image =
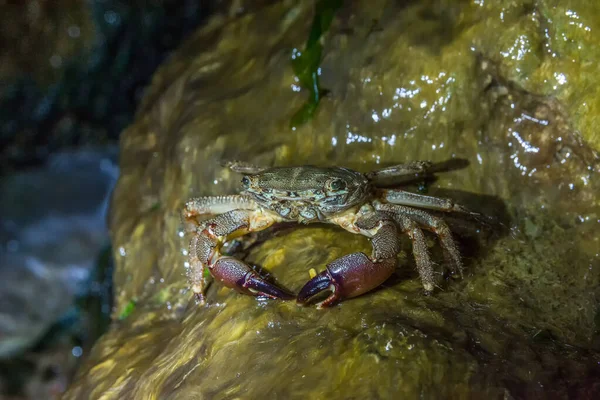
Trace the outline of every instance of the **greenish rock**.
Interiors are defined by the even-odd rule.
[[[243,12],[218,15],[191,37],[157,74],[132,125],[122,137],[121,176],[113,198],[111,226],[116,259],[114,323],[108,333],[99,340],[64,398],[69,399],[399,398],[587,398],[598,397],[598,300],[600,296],[598,137],[594,127],[599,96],[595,82],[600,58],[592,33],[598,31],[599,10],[589,2],[570,0],[557,5],[548,1],[437,1],[414,2],[372,1],[345,2],[323,39],[320,83],[330,91],[309,122],[291,131],[289,121],[306,100],[305,92],[298,93],[289,55],[306,41],[314,11],[311,2],[234,2],[236,11],[244,3]],[[196,306],[184,276],[188,242],[179,214],[186,200],[194,196],[236,193],[240,177],[220,166],[223,159],[240,159],[265,165],[336,164],[367,171],[379,165],[421,159],[438,161],[468,159],[469,167],[439,175],[427,193],[450,196],[472,208],[499,218],[505,226],[486,234],[471,234],[461,239],[466,268],[464,279],[442,279],[440,264],[440,289],[424,296],[407,241],[396,275],[379,289],[326,310],[297,306],[294,302],[266,301],[241,295],[214,283],[207,292],[208,306]],[[265,269],[284,286],[296,292],[309,278],[309,272],[349,252],[370,251],[368,240],[333,227],[313,225],[279,233],[247,251],[246,260]],[[438,264],[444,260],[433,236],[430,249]],[[138,302],[126,319],[118,320],[133,299]]]

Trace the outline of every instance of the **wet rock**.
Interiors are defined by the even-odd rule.
[[[309,3],[275,2],[252,7],[217,16],[191,38],[158,73],[134,124],[123,135],[120,177],[110,218],[117,265],[115,280],[116,305],[114,326],[98,343],[65,398],[272,398],[565,397],[592,397],[600,391],[593,378],[597,372],[597,300],[600,294],[599,217],[596,145],[585,116],[573,112],[577,105],[558,106],[566,94],[590,78],[572,78],[553,93],[535,92],[525,82],[530,75],[559,72],[563,61],[553,64],[553,57],[542,54],[529,63],[526,75],[507,74],[505,68],[525,68],[501,51],[510,44],[539,40],[530,29],[531,6],[499,3],[429,2],[398,3],[381,1],[348,3],[339,12],[325,40],[321,81],[330,91],[310,123],[290,130],[289,120],[305,101],[288,61],[292,49],[305,43],[313,11]],[[265,165],[336,164],[365,170],[384,164],[423,159],[438,161],[461,158],[471,161],[470,167],[442,175],[429,189],[432,194],[453,190],[472,193],[455,197],[491,215],[500,214],[502,207],[490,206],[489,197],[507,208],[509,234],[467,239],[461,242],[467,270],[464,280],[440,279],[440,289],[425,297],[406,245],[397,273],[382,288],[324,311],[287,302],[265,301],[240,295],[214,283],[207,292],[208,307],[196,306],[185,279],[187,241],[179,215],[183,205],[191,196],[235,193],[240,177],[219,166],[223,159],[241,159]],[[296,293],[309,278],[309,268],[322,269],[325,263],[353,251],[369,251],[368,240],[332,227],[308,226],[285,232],[249,249],[245,260],[262,267]],[[481,56],[501,65],[492,73],[481,65]],[[434,239],[430,247],[438,264],[444,260]],[[573,150],[574,157],[563,164],[565,146]],[[572,45],[591,46],[585,34]],[[565,190],[578,179],[578,190]],[[515,154],[527,171],[514,164]],[[526,120],[523,114],[549,124]],[[528,153],[526,143],[540,150]]]

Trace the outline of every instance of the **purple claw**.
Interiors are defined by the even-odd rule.
[[[332,277],[328,269],[327,269],[316,276],[306,283],[299,293],[297,297],[297,302],[303,304],[308,302],[311,298],[320,293],[328,289],[333,292],[337,292],[336,282]]]
[[[332,305],[342,298],[339,293],[339,285],[332,276],[328,268],[316,276],[306,283],[297,296],[297,302],[300,304],[308,304],[312,298],[318,294],[326,290],[330,290],[331,294],[323,301],[317,304],[317,308],[323,308]]]
[[[278,299],[289,300],[294,298],[294,295],[266,281],[246,264],[239,260],[231,257],[223,257],[218,260],[215,263],[210,269],[212,275],[226,286],[242,293],[255,296],[263,296],[274,299]]]
[[[297,297],[297,302],[301,304],[306,304],[316,295],[326,290],[331,290],[331,294],[323,301],[317,304],[318,309],[328,307],[343,299],[358,296],[377,287],[390,277],[394,271],[396,264],[396,259],[386,259],[375,262],[373,261],[363,253],[353,253],[340,258],[327,265],[326,270],[322,272],[308,282],[300,291]]]
[[[290,300],[294,298],[294,295],[264,280],[255,272],[251,271],[246,274],[241,282],[242,292],[257,296],[263,296],[274,299]]]

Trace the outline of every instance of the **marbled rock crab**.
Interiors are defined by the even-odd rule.
[[[202,273],[206,266],[215,279],[241,293],[278,299],[293,299],[293,295],[264,279],[248,265],[238,259],[222,255],[221,248],[225,242],[249,233],[259,231],[281,222],[311,223],[316,222],[336,224],[350,232],[364,235],[371,239],[373,250],[370,256],[360,252],[347,255],[328,264],[325,270],[306,283],[297,296],[298,303],[307,304],[318,294],[330,290],[330,295],[317,307],[327,307],[342,299],[358,296],[377,287],[390,277],[395,270],[400,249],[400,234],[406,234],[411,238],[414,256],[424,289],[429,292],[434,289],[435,283],[432,265],[422,228],[433,232],[438,238],[453,272],[462,275],[462,264],[458,249],[448,226],[443,219],[423,209],[447,212],[471,213],[466,209],[449,199],[428,196],[397,189],[386,189],[380,184],[387,179],[414,178],[420,174],[426,174],[431,166],[429,162],[418,161],[386,168],[364,174],[347,168],[306,166],[290,167],[261,167],[239,162],[228,162],[227,167],[243,174],[242,182],[244,189],[239,195],[203,197],[193,199],[186,203],[183,217],[193,227],[189,253],[188,279],[199,302],[203,304],[206,281]],[[197,216],[217,215],[199,223]]]

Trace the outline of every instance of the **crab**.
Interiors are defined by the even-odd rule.
[[[187,274],[191,289],[200,304],[204,304],[207,281],[203,273],[206,267],[212,277],[228,287],[245,294],[283,300],[296,299],[299,304],[310,304],[317,295],[330,294],[316,305],[320,308],[328,307],[342,300],[361,295],[378,287],[395,272],[402,233],[411,239],[415,262],[425,291],[431,293],[436,285],[433,267],[423,229],[433,232],[438,237],[452,273],[462,276],[463,266],[458,248],[447,223],[439,216],[426,210],[475,214],[450,199],[434,197],[397,189],[386,188],[385,181],[410,181],[428,174],[433,164],[426,161],[416,161],[364,173],[341,167],[296,166],[292,167],[261,167],[242,162],[225,163],[231,170],[243,174],[242,180],[243,190],[240,194],[194,198],[186,203],[182,216],[192,227]],[[252,268],[239,259],[222,254],[223,244],[246,234],[260,231],[282,222],[335,224],[350,232],[371,238],[372,251],[370,255],[360,252],[349,254],[328,263],[325,270],[308,281],[296,296],[268,281]],[[213,216],[200,222],[202,216]]]

